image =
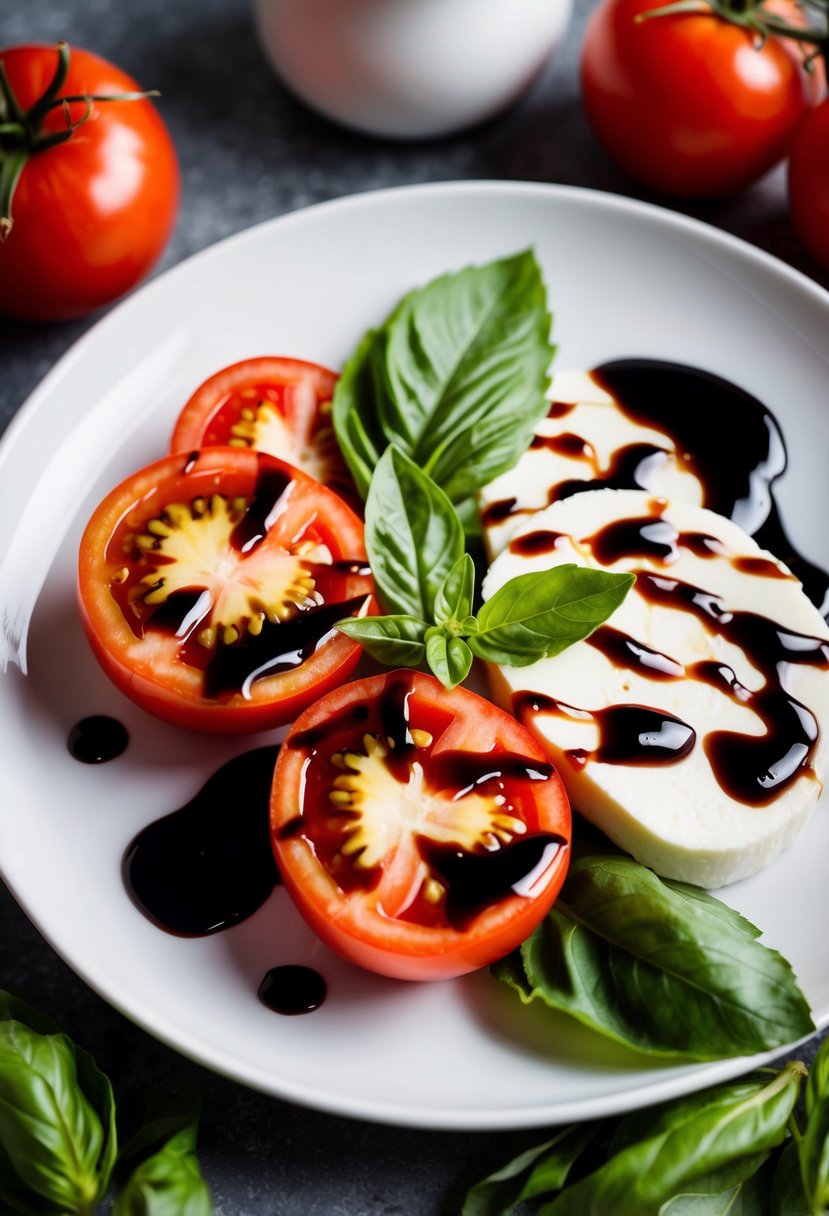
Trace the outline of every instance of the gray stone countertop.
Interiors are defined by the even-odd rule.
[[[225,236],[267,218],[322,200],[380,187],[449,179],[519,179],[581,185],[664,203],[742,237],[828,286],[829,278],[799,247],[786,213],[784,172],[780,168],[742,196],[721,202],[684,206],[652,196],[614,169],[594,140],[581,110],[578,89],[578,54],[591,0],[578,0],[568,37],[533,90],[509,112],[471,132],[443,140],[407,144],[367,139],[337,128],[306,110],[276,82],[261,56],[253,31],[247,0],[144,0],[138,5],[113,0],[0,0],[0,45],[64,38],[100,53],[163,94],[161,107],[179,152],[183,176],[182,207],[177,229],[158,269],[163,270]],[[0,885],[0,984],[50,1013],[76,1039],[91,1049],[118,1086],[175,1084],[184,1072],[196,1075],[204,1096],[199,1158],[213,1190],[217,1216],[446,1216],[458,1212],[466,1185],[522,1149],[545,1138],[540,1132],[442,1133],[377,1126],[296,1107],[249,1090],[188,1063],[136,1027],[90,991],[47,946],[8,893]],[[0,318],[0,430],[59,356],[94,322],[93,318],[62,324],[39,325]]]

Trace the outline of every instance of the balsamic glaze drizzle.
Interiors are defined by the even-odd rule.
[[[321,1006],[327,996],[327,985],[320,973],[310,967],[299,965],[281,965],[268,970],[259,987],[258,994],[260,1001],[273,1011],[285,1015],[298,1015],[312,1012]]]
[[[92,715],[81,720],[72,727],[67,738],[67,746],[71,755],[80,762],[87,764],[97,764],[107,762],[124,753],[129,741],[128,730],[117,720],[105,715]]]

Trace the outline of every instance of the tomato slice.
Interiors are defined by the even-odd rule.
[[[82,537],[79,566],[79,593],[82,618],[95,655],[116,685],[145,709],[166,720],[195,729],[233,732],[263,730],[288,722],[317,697],[349,676],[360,656],[360,646],[332,628],[339,618],[375,610],[360,521],[338,496],[301,471],[262,452],[216,447],[167,457],[135,473],[110,493],[96,510]]]
[[[344,497],[353,508],[362,510],[362,505],[339,449],[331,423],[331,402],[338,377],[334,372],[314,363],[280,357],[258,357],[235,363],[216,372],[197,388],[178,416],[169,451],[180,452],[216,445],[251,448],[268,453],[299,468]]]
[[[301,715],[281,747],[275,771],[271,804],[272,841],[283,881],[308,924],[331,949],[360,966],[398,979],[427,980],[457,976],[498,960],[528,937],[552,905],[566,874],[571,829],[569,803],[558,775],[528,731],[508,714],[461,686],[448,691],[432,676],[410,671],[397,671],[354,682],[329,694]]]

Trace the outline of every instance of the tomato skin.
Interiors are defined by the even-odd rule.
[[[564,842],[531,896],[508,893],[476,914],[467,927],[433,926],[385,914],[370,890],[343,890],[320,861],[321,851],[303,834],[293,829],[302,817],[309,780],[309,748],[301,738],[356,706],[375,706],[394,679],[409,682],[412,724],[421,725],[434,714],[450,721],[432,753],[461,751],[497,757],[498,748],[550,767],[536,741],[512,716],[462,686],[448,691],[431,675],[407,671],[386,673],[358,681],[330,693],[303,713],[282,745],[275,770],[271,804],[272,841],[283,882],[310,928],[337,954],[363,968],[399,980],[431,980],[451,978],[491,964],[515,948],[530,935],[552,906],[567,873],[571,832],[570,807],[564,788],[554,769],[545,782],[529,782],[532,791],[526,794],[525,821],[536,831],[558,834]],[[392,869],[398,860],[399,850],[386,862]]]
[[[149,99],[94,103],[91,117],[66,142],[30,155],[18,182],[13,201],[13,229],[0,247],[0,312],[26,319],[62,320],[84,315],[118,298],[146,276],[162,252],[172,232],[178,210],[180,178],[176,153],[163,121]],[[45,90],[56,68],[55,47],[30,45],[0,51],[12,89],[24,110],[34,104]],[[72,48],[68,76],[59,96],[83,93],[109,94],[140,91],[140,86],[122,70],[86,50]],[[45,132],[66,129],[60,106],[43,121]],[[77,122],[86,107],[79,103],[71,105],[72,120]]]
[[[587,26],[581,62],[582,97],[591,126],[607,152],[626,173],[655,190],[680,197],[716,198],[741,191],[775,165],[786,153],[799,120],[816,97],[817,81],[803,70],[801,53],[792,41],[769,36],[761,50],[755,47],[753,33],[706,11],[659,16],[637,22],[638,15],[661,6],[662,0],[602,0]]]
[[[110,492],[93,514],[82,537],[79,556],[78,592],[81,617],[92,651],[110,679],[126,695],[154,716],[189,729],[227,734],[268,730],[291,721],[314,699],[347,679],[360,659],[361,646],[337,632],[298,667],[253,682],[248,697],[237,691],[217,697],[204,694],[202,673],[180,658],[178,643],[171,637],[150,632],[137,638],[112,590],[112,571],[125,536],[140,530],[143,522],[158,516],[163,504],[221,493],[228,497],[250,495],[262,466],[290,477],[297,488],[298,504],[271,528],[275,536],[283,526],[294,534],[297,520],[311,517],[312,534],[329,546],[333,560],[365,561],[362,523],[336,495],[294,468],[261,453],[216,447],[186,456],[169,456],[138,471]],[[373,590],[372,578],[363,572],[343,576],[344,599],[370,595]],[[366,610],[377,611],[373,597]]]
[[[829,99],[805,117],[798,130],[792,149],[788,167],[789,208],[797,235],[810,254],[825,267],[829,269]]]

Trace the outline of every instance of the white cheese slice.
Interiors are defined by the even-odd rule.
[[[537,423],[534,442],[513,467],[490,483],[478,493],[484,537],[490,560],[500,553],[512,533],[525,522],[526,516],[551,504],[556,487],[569,480],[592,480],[611,471],[615,458],[628,446],[636,444],[652,445],[663,453],[647,463],[647,490],[660,496],[701,505],[703,501],[703,487],[699,479],[689,471],[669,434],[633,421],[618,408],[615,398],[599,386],[587,371],[567,370],[555,373],[551,393],[551,414]],[[555,447],[544,441],[558,441]]]
[[[716,888],[758,871],[790,843],[816,805],[829,764],[829,669],[821,654],[829,658],[829,629],[790,572],[732,522],[703,508],[654,498],[646,492],[601,490],[582,493],[557,503],[528,520],[492,565],[482,587],[485,600],[512,577],[566,562],[643,573],[607,626],[616,631],[577,643],[559,655],[522,668],[490,665],[490,683],[496,700],[509,710],[522,705],[521,717],[556,763],[574,806],[623,848],[661,875]],[[764,805],[748,805],[742,786],[734,797],[734,783],[741,771],[711,762],[707,750],[720,731],[761,738],[768,733],[757,694],[776,686],[778,675],[783,689],[813,714],[820,735],[811,750],[790,750],[793,775]],[[689,753],[673,763],[628,763],[610,759],[609,737],[618,706],[653,707],[695,731]],[[734,634],[745,613],[760,614],[795,634],[818,639],[818,662],[771,664],[777,641],[773,634],[754,649]],[[677,581],[711,592],[728,612],[721,631],[700,621],[693,612],[653,600],[653,589]],[[680,537],[669,556],[614,556],[610,527],[621,520],[645,520],[646,537]],[[643,663],[619,664],[600,644],[621,634],[646,648]],[[738,687],[733,692],[698,677],[707,661],[734,672]],[[654,665],[670,678],[654,678],[646,664]],[[545,707],[535,713],[525,692]],[[648,749],[636,747],[634,759],[642,760]],[[798,708],[789,712],[811,722]],[[795,637],[791,645],[809,647]]]

